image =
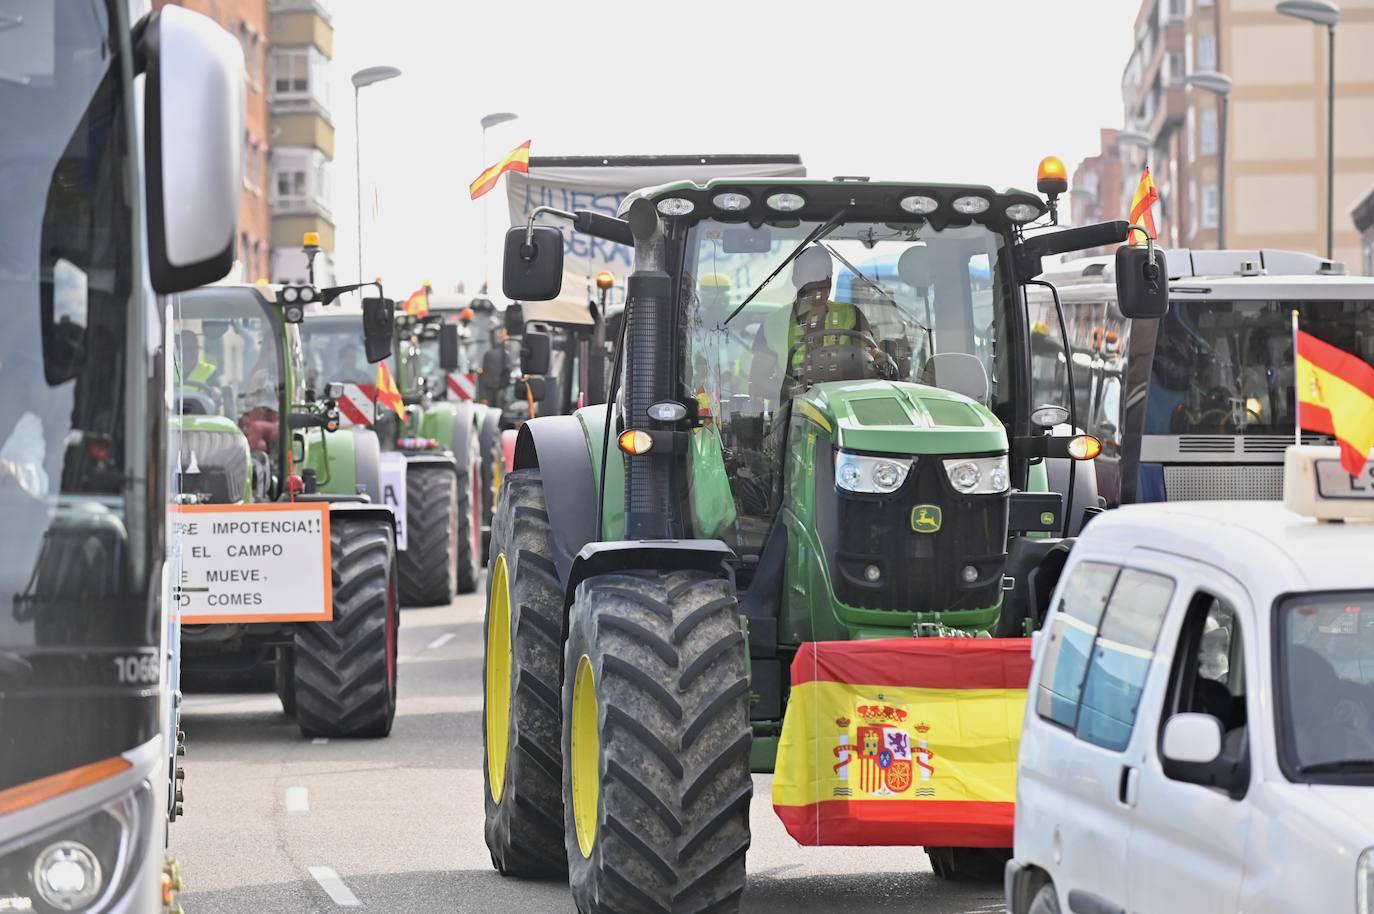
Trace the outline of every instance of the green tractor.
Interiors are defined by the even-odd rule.
[[[392,511],[380,503],[379,449],[375,434],[362,429],[339,429],[337,390],[308,390],[299,327],[302,299],[330,299],[339,289],[229,285],[205,287],[180,294],[172,301],[178,372],[173,426],[178,453],[174,457],[175,489],[181,505],[248,505],[323,502],[328,504],[330,566],[332,577],[332,622],[292,622],[290,612],[254,612],[252,619],[183,625],[182,662],[187,672],[252,669],[266,659],[275,658],[276,690],[287,713],[294,714],[304,735],[386,737],[395,715],[398,614],[395,526]],[[389,351],[392,303],[373,298],[365,311],[375,328],[368,349],[379,360]],[[252,556],[244,543],[235,554]]]
[[[1041,182],[1050,197],[978,186],[799,180],[724,179],[667,185],[629,195],[618,217],[542,209],[506,238],[504,292],[512,300],[550,300],[560,292],[564,241],[558,229],[533,224],[541,212],[572,220],[577,230],[635,248],[607,403],[524,423],[494,521],[486,621],[484,728],[487,842],[497,870],[512,877],[567,873],[580,912],[737,910],[744,887],[752,772],[773,771],[789,692],[791,660],[805,643],[936,636],[955,646],[966,636],[1024,635],[1039,612],[1031,568],[1054,560],[1066,517],[1063,493],[1047,491],[1046,463],[1093,456],[1092,439],[1050,430],[1079,421],[1056,403],[1038,407],[1033,397],[1024,293],[1046,255],[1126,240],[1126,222],[1029,235],[1065,182]],[[1158,291],[1162,255],[1145,248],[1122,248],[1123,311]],[[943,874],[958,875],[957,858],[941,851]]]
[[[481,567],[481,461],[478,411],[470,404],[435,403],[436,385],[425,368],[444,328],[443,319],[396,313],[393,323],[393,353],[387,368],[400,396],[389,407],[377,388],[378,370],[357,358],[364,344],[356,315],[323,310],[307,314],[303,325],[308,371],[315,378],[344,385],[339,404],[342,423],[374,430],[383,450],[383,500],[398,509],[400,595],[403,606],[448,604],[456,594],[475,591]]]

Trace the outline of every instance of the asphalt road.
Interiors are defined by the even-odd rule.
[[[335,912],[344,906],[394,914],[429,912],[505,912],[568,914],[574,910],[564,884],[503,879],[492,868],[482,835],[481,644],[482,601],[463,596],[450,607],[404,610],[400,638],[400,703],[392,736],[381,741],[304,740],[272,694],[191,694],[186,699],[184,727],[188,742],[185,816],[171,827],[172,853],[181,861],[185,886],[181,899],[187,914],[243,914]],[[772,914],[850,910],[912,914],[1000,913],[1000,888],[950,885],[935,878],[920,850],[895,848],[801,848],[791,841],[771,810],[769,777],[757,776],[745,911]]]

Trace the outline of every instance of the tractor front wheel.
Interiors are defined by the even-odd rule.
[[[570,620],[564,657],[563,724],[565,846],[573,899],[582,914],[631,911],[683,914],[738,911],[745,884],[745,854],[750,842],[749,807],[753,787],[750,770],[749,680],[746,671],[746,643],[731,582],[702,572],[680,571],[596,575],[580,584]]]
[[[403,606],[446,605],[452,601],[457,584],[460,545],[459,482],[452,468],[438,464],[410,464],[406,473],[406,550],[399,552],[400,596]]]
[[[296,717],[303,734],[310,736],[385,737],[391,730],[396,708],[398,611],[393,527],[389,521],[375,518],[346,518],[335,514],[330,519],[333,602],[333,620],[325,623],[299,623],[295,629],[293,674]]]
[[[483,728],[484,737],[485,835],[494,866],[502,875],[524,877],[561,876],[566,870],[563,843],[560,675],[563,599],[552,557],[552,535],[538,469],[517,471],[509,476],[493,522],[485,631]]]

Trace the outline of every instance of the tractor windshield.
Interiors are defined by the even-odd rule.
[[[686,369],[691,388],[714,414],[729,464],[739,534],[752,542],[771,520],[774,476],[791,396],[823,382],[875,379],[923,383],[963,393],[997,409],[999,401],[1000,354],[997,347],[1005,312],[997,269],[1004,249],[1002,236],[978,224],[937,230],[926,223],[843,222],[805,249],[737,314],[731,314],[819,224],[812,222],[756,227],[705,220],[693,228],[684,262],[688,351]]]
[[[361,316],[355,313],[351,315],[308,316],[301,326],[306,368],[306,386],[321,392],[328,383],[371,384],[375,382],[377,368],[366,361]]]

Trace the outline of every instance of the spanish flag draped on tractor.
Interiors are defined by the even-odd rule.
[[[1334,436],[1340,445],[1342,467],[1353,476],[1360,475],[1374,447],[1374,368],[1360,359],[1299,329],[1295,311],[1294,322],[1296,356],[1295,371],[1298,405],[1298,421],[1301,429]]]

